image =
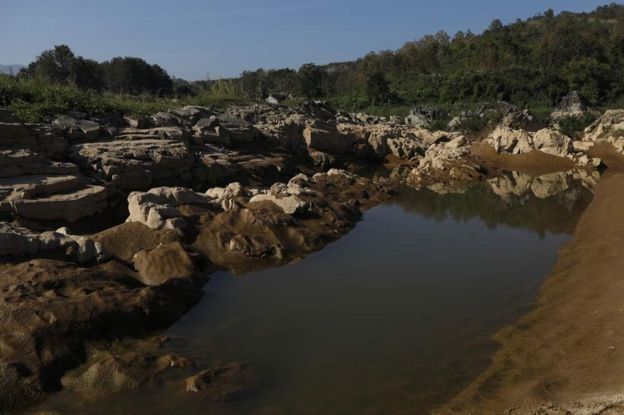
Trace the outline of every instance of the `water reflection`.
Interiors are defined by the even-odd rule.
[[[510,172],[503,175],[458,191],[439,184],[416,191],[406,186],[400,188],[393,202],[398,204],[408,211],[422,215],[437,221],[443,221],[450,218],[459,222],[465,222],[474,218],[478,218],[491,229],[504,225],[533,231],[542,236],[549,232],[555,234],[571,234],[582,213],[590,202],[593,196],[592,190],[599,179],[598,172],[560,172],[536,177],[516,172]],[[402,174],[395,171],[393,174]]]

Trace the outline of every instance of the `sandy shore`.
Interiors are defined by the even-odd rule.
[[[513,326],[501,331],[495,338],[502,346],[494,356],[491,366],[439,413],[486,414],[624,414],[624,304],[624,172],[607,172],[595,189],[595,198],[582,217],[571,241],[561,249],[555,269],[545,282],[534,309]]]
[[[570,160],[562,157],[559,157],[534,150],[528,153],[515,155],[499,153],[490,145],[482,141],[473,144],[471,148],[472,153],[481,159],[486,167],[500,170],[515,171],[536,176],[557,172],[570,170],[575,167],[574,163]]]

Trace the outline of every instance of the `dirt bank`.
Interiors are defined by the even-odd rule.
[[[570,170],[575,167],[574,163],[569,159],[548,154],[534,150],[528,153],[514,155],[508,154],[497,153],[493,147],[482,141],[475,144],[471,147],[472,153],[481,159],[486,167],[519,172],[535,176],[557,172]]]
[[[563,247],[552,275],[546,280],[533,311],[514,325],[498,333],[496,340],[501,343],[501,349],[494,355],[492,365],[473,383],[438,413],[486,414],[624,414],[624,306],[622,302],[624,295],[624,255],[624,222],[621,217],[624,210],[624,173],[612,173],[605,175],[595,189],[595,198],[580,220],[572,241]]]

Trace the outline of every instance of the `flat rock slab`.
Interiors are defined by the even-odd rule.
[[[2,194],[8,193],[16,198],[30,198],[44,194],[51,194],[68,191],[79,187],[80,183],[80,178],[73,175],[56,176],[36,175],[28,175],[11,178],[0,178],[0,207],[2,204]]]
[[[19,216],[26,218],[40,220],[64,220],[70,222],[75,222],[84,217],[90,216],[104,209],[108,206],[108,199],[109,193],[107,188],[103,186],[92,185],[88,185],[78,190],[67,193],[62,193],[40,198],[15,200],[12,204],[13,211]]]

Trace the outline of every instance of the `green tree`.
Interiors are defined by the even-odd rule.
[[[163,95],[171,94],[173,90],[173,81],[163,69],[157,65],[150,65],[142,59],[134,57],[117,57],[101,64],[103,73],[104,83],[107,89],[114,92],[135,94],[148,93]]]
[[[305,64],[298,70],[300,85],[301,94],[307,98],[317,98],[323,96],[323,69],[319,66],[312,64]]]
[[[39,79],[56,83],[66,83],[70,81],[76,58],[74,54],[67,45],[56,45],[53,49],[44,51],[26,68],[22,71],[23,75]]]
[[[390,90],[390,85],[388,81],[385,77],[382,72],[376,72],[368,77],[366,85],[366,89],[369,102],[373,105],[385,104],[388,103],[391,95]]]

